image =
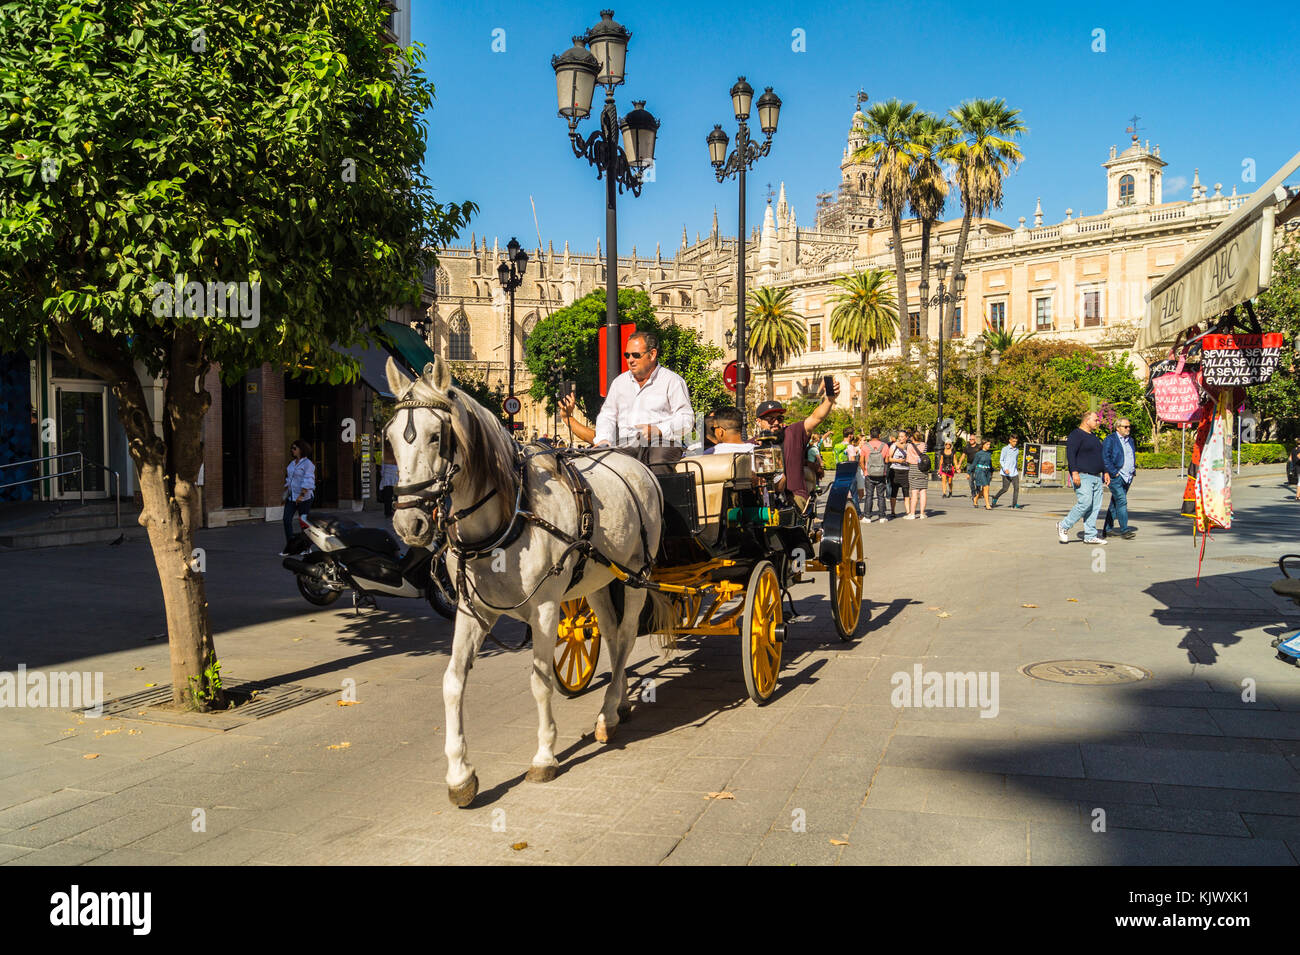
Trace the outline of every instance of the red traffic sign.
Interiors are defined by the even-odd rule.
[[[736,391],[739,375],[738,364],[736,360],[732,360],[725,366],[723,376],[725,386],[732,391]],[[750,380],[750,374],[747,367],[743,377],[743,384],[747,386]]]
[[[504,409],[506,413],[511,415],[518,414],[521,409],[521,403],[518,397],[514,396],[508,396],[504,402]]]

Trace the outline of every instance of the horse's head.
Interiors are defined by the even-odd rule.
[[[398,471],[394,528],[405,543],[411,546],[422,546],[431,543],[434,527],[428,507],[429,502],[437,502],[447,493],[455,456],[454,430],[452,426],[454,411],[450,395],[450,373],[440,357],[425,367],[423,376],[412,381],[407,379],[390,356],[385,367],[390,390],[397,398],[396,410],[386,429],[388,443],[393,451]]]
[[[394,530],[410,547],[430,544],[434,534],[433,510],[455,490],[477,499],[491,488],[512,493],[514,445],[495,416],[453,385],[448,367],[441,357],[435,357],[419,378],[409,381],[390,357],[386,369],[390,390],[397,397],[396,412],[387,427],[388,444],[392,447],[398,470]]]

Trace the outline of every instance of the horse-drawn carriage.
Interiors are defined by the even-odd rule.
[[[854,465],[840,466],[833,482],[820,528],[782,492],[780,449],[686,457],[669,473],[659,475],[620,449],[602,448],[579,454],[517,445],[494,415],[456,387],[440,358],[411,383],[389,361],[388,382],[398,400],[387,428],[398,466],[394,528],[409,546],[429,547],[443,540],[457,600],[455,634],[444,682],[448,795],[455,806],[468,806],[479,790],[464,734],[463,695],[473,660],[496,620],[506,615],[527,623],[533,634],[531,687],[539,712],[538,749],[526,778],[543,783],[558,774],[551,695],[556,686],[572,696],[590,685],[603,644],[608,648],[611,676],[595,726],[595,740],[607,743],[628,711],[626,664],[635,640],[641,634],[737,636],[748,694],[761,705],[771,699],[777,685],[787,628],[782,604],[791,584],[808,571],[827,570],[835,631],[845,640],[855,637],[860,619],[865,566],[858,517],[850,501]]]
[[[820,527],[814,527],[813,506],[802,512],[780,488],[783,465],[780,445],[749,452],[685,456],[670,475],[658,475],[665,502],[665,526],[651,578],[652,587],[671,596],[677,617],[674,635],[739,636],[741,666],[748,692],[755,703],[766,704],[776,689],[787,630],[781,597],[808,572],[827,571],[832,621],[841,640],[855,638],[860,623],[865,565],[859,519],[851,499],[855,464],[841,464],[832,483]],[[553,661],[557,686],[566,696],[578,696],[588,687],[596,671],[602,638],[595,617],[585,599],[565,602]]]

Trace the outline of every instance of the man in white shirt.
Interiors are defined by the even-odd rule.
[[[628,350],[624,354],[630,369],[614,379],[593,429],[573,418],[575,402],[571,396],[561,401],[560,410],[576,436],[597,446],[613,446],[630,450],[649,466],[675,464],[683,455],[683,439],[693,430],[695,418],[686,384],[679,375],[658,364],[658,339],[653,333],[637,331],[628,341]]]
[[[1000,490],[992,499],[992,506],[996,507],[1001,496],[1007,491],[1008,487],[1013,488],[1013,509],[1019,509],[1018,498],[1020,479],[1018,436],[1012,434],[1009,438],[1009,443],[1002,450],[999,460],[999,467],[1002,483]]]

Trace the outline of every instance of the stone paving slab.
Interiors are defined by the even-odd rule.
[[[195,865],[543,864],[1296,864],[1300,853],[1300,675],[1272,659],[1268,641],[1284,628],[1300,629],[1300,609],[1269,594],[1270,559],[1293,548],[1300,519],[1263,476],[1234,488],[1238,526],[1210,543],[1198,588],[1185,522],[1176,515],[1179,481],[1143,473],[1132,497],[1138,538],[1107,549],[1105,573],[1094,573],[1092,548],[1057,544],[1047,512],[1069,502],[1064,493],[1040,492],[1026,511],[971,512],[936,499],[932,520],[865,527],[871,626],[847,645],[830,629],[824,577],[793,588],[799,611],[816,619],[792,628],[778,693],[764,708],[747,701],[733,638],[690,639],[667,657],[643,641],[632,654],[634,713],[609,746],[595,743],[591,731],[609,677],[604,663],[587,695],[554,701],[561,773],[546,786],[523,780],[536,744],[536,709],[528,685],[529,655],[486,645],[468,684],[464,719],[482,790],[473,808],[458,811],[446,799],[441,679],[450,646],[449,625],[412,603],[365,616],[303,604],[278,563],[278,527],[256,525],[203,532],[213,622],[224,673],[336,689],[355,679],[359,704],[340,708],[334,695],[222,733],[46,709],[14,709],[0,723],[0,864]],[[101,670],[110,697],[167,679],[167,646],[152,638],[163,620],[146,547],[130,541],[110,556],[91,546],[0,557],[0,573],[15,584],[5,665]],[[998,715],[984,719],[977,708],[893,706],[896,678],[931,671],[998,673]],[[1122,687],[1061,686],[1029,679],[1017,670],[1027,662],[1078,657],[1131,663],[1151,670],[1154,679]],[[85,581],[83,597],[102,609],[102,626],[91,646],[76,607],[50,607],[34,584],[51,576]],[[191,826],[196,808],[207,814],[205,832]],[[1106,832],[1092,831],[1097,809],[1105,811]],[[638,697],[652,679],[654,701]]]

